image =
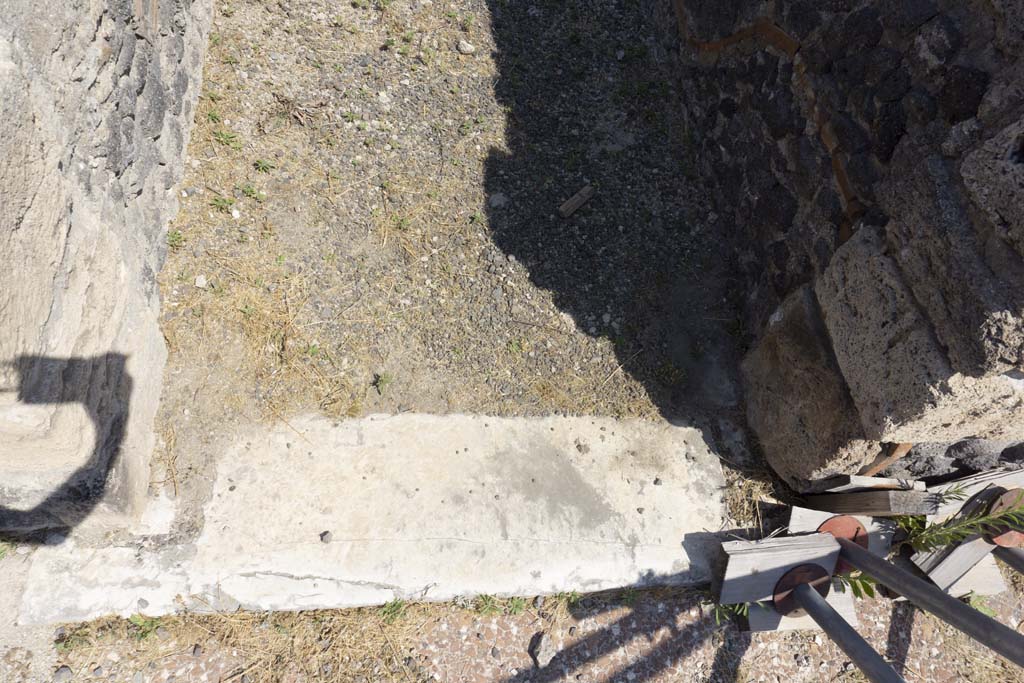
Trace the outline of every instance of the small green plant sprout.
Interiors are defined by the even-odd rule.
[[[160,626],[160,619],[147,617],[139,614],[131,615],[128,620],[132,627],[131,631],[133,636],[138,640],[144,640],[153,635]]]
[[[632,607],[636,602],[639,596],[639,592],[634,588],[630,587],[623,590],[620,596],[621,602],[628,607]]]
[[[869,597],[874,599],[876,595],[875,586],[877,585],[874,579],[859,571],[854,571],[847,574],[838,574],[835,576],[845,588],[849,588],[855,597],[860,598]]]
[[[307,356],[314,357],[320,354],[320,350],[319,344],[314,343],[310,343],[312,344],[307,345],[304,351]]]
[[[0,541],[0,560],[2,560],[10,551],[12,547],[10,543]]]
[[[274,164],[267,160],[263,159],[258,159],[253,162],[253,166],[256,171],[262,173],[269,173],[272,169],[276,168]]]
[[[227,65],[238,65],[239,61],[237,57],[233,55],[226,55],[222,60],[223,63]]]
[[[521,355],[525,349],[525,345],[522,339],[515,338],[509,341],[506,346],[507,350],[510,354],[517,355]]]
[[[394,379],[388,372],[383,372],[374,375],[373,381],[370,385],[377,390],[378,395],[383,395],[384,391],[393,383]]]
[[[716,625],[721,625],[726,622],[732,621],[735,617],[747,617],[749,614],[749,603],[725,604],[715,604],[712,611]]]
[[[232,149],[237,150],[241,149],[242,144],[241,141],[236,133],[229,131],[220,130],[213,133],[214,140],[218,143],[229,147]]]
[[[522,597],[511,597],[506,604],[506,612],[511,615],[516,616],[522,614],[526,608],[526,599]]]
[[[992,608],[988,606],[985,596],[975,594],[973,591],[965,597],[966,602],[973,608],[991,618],[996,618],[997,614]]]
[[[572,591],[568,592],[559,592],[553,596],[556,601],[564,601],[569,607],[576,606],[581,601],[582,595],[576,591]]]
[[[231,209],[235,202],[235,200],[228,197],[219,196],[212,199],[210,203],[211,206],[218,211],[224,213],[230,213]]]
[[[222,95],[214,91],[207,91],[205,94],[206,99],[211,102],[214,103],[218,102],[222,99]]]
[[[168,246],[173,250],[177,250],[183,246],[185,242],[185,238],[180,230],[170,230],[167,235],[166,241]]]
[[[405,614],[407,605],[405,601],[401,599],[396,599],[387,603],[380,608],[380,615],[386,624],[391,624],[402,618]]]
[[[473,607],[474,611],[483,616],[492,616],[501,612],[500,606],[498,600],[492,595],[484,594],[476,597],[473,603]]]
[[[257,191],[255,187],[251,184],[246,184],[238,188],[242,195],[249,199],[253,199],[261,203],[266,197],[266,195]]]
[[[209,122],[214,123],[219,123],[223,120],[220,114],[217,110],[210,110],[207,114],[207,118]]]

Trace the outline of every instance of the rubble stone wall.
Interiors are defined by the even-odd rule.
[[[165,252],[166,225],[176,210],[174,186],[180,177],[200,80],[211,9],[211,0],[70,0],[63,2],[0,0],[0,227],[0,401],[0,526],[21,527],[73,524],[97,506],[116,514],[132,511],[145,491],[166,348],[157,324],[159,305],[156,278]]]
[[[1024,3],[1020,0],[674,0],[681,44],[682,78],[692,100],[685,111],[702,177],[715,188],[717,232],[738,234],[745,291],[744,326],[753,343],[743,365],[749,419],[772,466],[792,483],[840,472],[851,474],[874,460],[888,443],[950,442],[973,438],[1011,441],[1024,439],[1024,54]]]

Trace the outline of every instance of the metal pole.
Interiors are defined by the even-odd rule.
[[[992,551],[995,556],[1017,572],[1024,574],[1024,551],[1018,548],[1004,547],[997,546]]]
[[[826,601],[814,588],[805,583],[797,586],[793,591],[793,598],[859,668],[869,680],[878,683],[905,683],[905,679],[898,674]]]
[[[837,538],[841,548],[841,556],[851,564],[884,585],[897,592],[919,607],[930,612],[1016,664],[1024,668],[1024,636],[945,593],[940,589],[897,567],[846,539]]]

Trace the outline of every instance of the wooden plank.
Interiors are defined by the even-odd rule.
[[[807,563],[817,563],[832,575],[839,555],[839,545],[830,534],[807,534],[809,535],[770,538],[759,541],[731,541],[722,543],[722,550],[727,558],[718,598],[719,604],[732,604],[770,600],[779,578],[794,566]]]
[[[834,493],[843,493],[876,490],[912,490],[923,491],[927,490],[924,482],[915,480],[864,476],[858,475],[839,475],[807,483],[801,492],[805,494]]]
[[[895,444],[888,454],[881,455],[872,462],[863,468],[858,474],[865,476],[872,476],[876,475],[907,454],[911,449],[914,444],[908,443]]]
[[[1000,486],[1006,489],[1024,487],[1024,470],[1013,470],[1000,468],[973,475],[928,488],[929,492],[935,494],[941,494],[959,486],[963,489],[968,499],[976,495],[990,486]],[[956,514],[964,506],[964,499],[959,500],[948,500],[940,503],[931,521],[941,522]]]
[[[587,184],[559,207],[558,211],[562,218],[566,218],[570,216],[592,197],[594,193],[593,185]]]
[[[935,584],[944,590],[948,589],[994,549],[982,536],[976,534],[957,544],[927,552],[919,552],[914,554],[911,559],[918,567],[922,569]],[[971,516],[984,511],[1001,493],[1003,489],[995,484],[987,483],[966,501],[959,501],[955,503],[960,509],[948,519],[952,520]]]
[[[841,514],[860,514],[874,516],[914,515],[918,514],[923,515],[934,513],[937,507],[936,500],[926,492],[882,490],[861,492],[812,495],[805,497],[806,505],[813,509],[824,510]]]
[[[1007,586],[994,555],[988,554],[950,587],[947,592],[952,596],[960,598],[972,593],[976,595],[994,595],[1007,591]]]
[[[854,517],[864,526],[868,533],[868,550],[874,554],[883,557],[888,557],[896,527],[896,523],[889,519],[855,515]],[[806,533],[815,533],[820,525],[835,515],[830,512],[815,510],[795,506],[791,508],[788,529],[791,534]]]
[[[753,632],[770,631],[813,630],[821,630],[811,617],[805,614],[801,616],[783,616],[777,613],[770,602],[756,602],[750,604],[745,631]],[[825,600],[855,629],[859,625],[853,597],[851,592],[844,587],[839,581],[833,581],[833,586]]]

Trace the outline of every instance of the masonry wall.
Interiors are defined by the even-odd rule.
[[[692,101],[685,111],[702,177],[714,187],[718,231],[740,231],[742,276],[748,292],[743,322],[753,345],[743,364],[748,417],[772,466],[793,483],[841,472],[852,473],[874,460],[888,443],[948,442],[966,438],[1024,440],[1024,61],[1024,4],[1018,0],[952,2],[932,0],[851,0],[751,2],[736,0],[676,0],[683,78]]]
[[[95,509],[114,514],[131,512],[145,492],[165,351],[157,320],[159,303],[156,279],[164,254],[166,224],[176,209],[173,188],[180,176],[199,85],[211,0],[125,0],[50,2],[0,0],[0,233],[0,454],[0,527],[72,526]]]

